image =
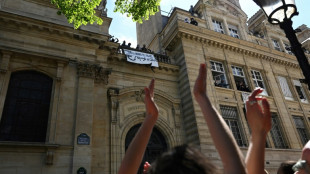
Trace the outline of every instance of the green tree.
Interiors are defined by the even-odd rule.
[[[137,22],[142,23],[143,20],[148,20],[150,15],[154,15],[155,13],[159,11],[160,0],[116,0],[114,12],[119,12],[123,14],[126,13],[128,17],[132,16],[133,21]]]
[[[95,8],[99,5],[102,0],[51,0],[51,3],[55,5],[59,10],[57,13],[60,15],[63,14],[67,19],[69,23],[73,23],[75,29],[79,28],[82,25],[87,25],[88,23],[92,24],[95,22],[100,25],[101,25],[103,21],[100,17],[96,16]],[[150,15],[154,15],[159,10],[160,0],[116,0],[114,12],[119,12],[123,14],[126,13],[128,17],[132,16],[133,21],[137,22],[142,23],[143,19],[148,20]]]

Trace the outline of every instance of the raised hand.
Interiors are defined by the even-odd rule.
[[[118,173],[119,174],[136,174],[138,171],[141,162],[150,137],[152,132],[152,130],[157,120],[158,116],[158,109],[154,101],[154,79],[152,79],[150,83],[149,87],[145,87],[145,98],[146,116],[141,126],[130,144],[127,150],[120,167]],[[145,170],[146,169],[150,166],[145,166]]]
[[[197,99],[198,97],[205,96],[206,94],[206,64],[200,64],[199,74],[196,80],[194,87],[194,91],[193,91],[196,98]]]
[[[154,101],[154,85],[155,81],[153,78],[150,83],[148,89],[146,86],[144,90],[145,92],[145,100],[146,112],[146,116],[152,118],[152,120],[156,121],[158,117],[158,108],[155,102]]]
[[[143,174],[147,174],[149,167],[151,167],[151,164],[150,164],[146,161],[143,167],[144,167],[143,172]]]
[[[271,127],[271,118],[270,107],[268,102],[266,98],[258,97],[256,96],[259,94],[264,90],[260,88],[258,88],[253,91],[248,100],[246,104],[247,113],[246,114],[248,122],[252,132],[252,134],[259,133],[263,133],[265,136],[270,131]],[[258,102],[261,101],[262,103],[262,107],[261,107]]]
[[[246,173],[245,169],[243,156],[234,138],[232,133],[223,118],[216,109],[211,103],[206,93],[206,64],[200,64],[199,74],[195,83],[193,92],[196,100],[199,105],[204,118],[206,121],[207,125],[215,146],[221,158],[224,168],[224,173],[237,174],[244,174]]]
[[[249,146],[246,158],[246,165],[248,173],[255,174],[260,174],[264,173],[265,148],[266,141],[266,137],[271,128],[271,116],[269,104],[266,98],[258,97],[256,96],[264,90],[260,88],[256,88],[252,93],[246,103],[246,107],[247,111],[246,116],[247,116],[247,120],[251,129],[251,133],[252,135]],[[262,106],[257,102],[262,101]]]

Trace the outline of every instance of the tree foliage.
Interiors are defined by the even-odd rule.
[[[58,14],[63,14],[67,19],[69,23],[73,23],[75,29],[79,28],[82,25],[87,25],[88,23],[92,24],[95,22],[100,25],[101,25],[103,21],[100,17],[96,16],[95,8],[100,4],[101,0],[51,0],[51,3],[55,5],[59,9]]]
[[[102,0],[51,0],[51,3],[55,5],[59,10],[57,13],[60,15],[63,14],[67,19],[69,23],[73,23],[75,29],[79,28],[82,25],[87,25],[88,23],[92,24],[95,22],[100,25],[101,25],[103,21],[100,17],[96,16],[95,8],[99,5]],[[123,14],[127,14],[128,17],[132,16],[132,21],[142,23],[143,20],[148,20],[150,15],[154,15],[159,10],[160,0],[115,0],[115,7],[114,12],[119,12]]]
[[[155,13],[159,11],[160,0],[116,0],[114,12],[119,12],[123,14],[126,13],[128,17],[132,16],[132,20],[136,22],[142,23],[143,20],[148,20],[150,15],[154,15]]]

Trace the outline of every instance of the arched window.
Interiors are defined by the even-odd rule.
[[[0,126],[0,141],[10,141],[33,142],[45,142],[46,136],[48,119],[51,95],[53,79],[41,73],[34,71],[21,71],[12,73],[11,78],[9,84],[1,119]]]
[[[146,150],[141,164],[139,169],[138,174],[142,174],[143,170],[143,166],[145,162],[146,161],[150,163],[152,163],[159,155],[167,150],[167,145],[164,137],[160,131],[155,127],[154,127],[148,144]],[[142,124],[138,124],[138,125],[133,126],[129,131],[126,136],[125,143],[125,149],[127,150],[128,147],[130,143],[134,137],[141,125]]]

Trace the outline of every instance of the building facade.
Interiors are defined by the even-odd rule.
[[[273,126],[266,145],[266,168],[271,173],[275,173],[277,166],[285,159],[299,160],[302,145],[308,140],[310,111],[309,102],[309,90],[299,80],[303,77],[295,57],[286,48],[287,40],[281,30],[264,22],[264,16],[259,12],[248,21],[237,0],[198,1],[191,12],[176,8],[168,17],[158,13],[148,21],[137,27],[138,43],[145,44],[151,49],[159,64],[158,68],[127,62],[123,48],[119,43],[115,43],[109,34],[109,27],[112,19],[106,16],[104,0],[97,12],[103,20],[103,25],[84,26],[76,30],[61,16],[57,15],[57,9],[51,5],[49,0],[1,0],[0,6],[0,172],[16,174],[39,173],[45,174],[54,173],[74,174],[78,172],[116,174],[127,147],[145,116],[143,89],[152,78],[156,78],[155,91],[155,99],[159,108],[159,116],[145,155],[145,160],[152,161],[158,154],[171,147],[185,143],[197,144],[213,163],[221,166],[220,159],[216,151],[199,107],[193,98],[192,91],[200,63],[208,63],[208,79],[207,92],[212,102],[219,110],[232,130],[239,146],[246,153],[250,135],[244,112],[244,101],[251,90],[258,86],[265,89],[264,95],[269,99],[273,116]],[[309,50],[309,28],[302,26],[298,36],[306,50]],[[197,21],[198,26],[183,22],[186,18],[193,18]],[[126,48],[126,49],[141,52],[145,51]]]
[[[165,52],[180,69],[178,78],[181,103],[181,115],[184,121],[185,142],[198,144],[207,156],[216,163],[220,163],[218,155],[213,151],[214,147],[198,105],[193,98],[192,91],[200,63],[207,63],[207,94],[212,102],[220,112],[231,129],[238,144],[245,155],[250,139],[250,132],[245,115],[245,102],[250,91],[257,87],[265,88],[262,95],[266,97],[271,105],[272,119],[272,128],[267,138],[265,164],[266,169],[270,173],[275,174],[281,162],[288,160],[299,160],[303,145],[309,140],[309,119],[310,115],[309,88],[299,80],[304,78],[295,57],[291,51],[289,42],[282,30],[277,26],[269,24],[262,11],[258,11],[255,15],[248,19],[246,15],[241,8],[238,0],[200,0],[189,10],[174,8],[167,16],[158,14],[142,24],[137,24],[138,43],[147,45],[151,49],[161,53]],[[309,28],[303,25],[299,27],[300,31],[296,33],[304,49],[306,55],[309,59]],[[197,23],[188,22],[192,17]],[[153,28],[154,24],[161,27]]]
[[[159,62],[159,66],[154,73],[149,65],[140,65],[127,62],[124,54],[119,52],[120,44],[115,42],[109,34],[109,27],[112,19],[106,16],[104,0],[97,12],[103,20],[103,25],[83,26],[75,31],[68,23],[65,17],[57,15],[57,9],[50,4],[50,0],[1,0],[0,5],[0,114],[0,172],[14,174],[40,173],[44,174],[53,173],[92,173],[116,174],[125,151],[137,128],[144,118],[143,88],[148,84],[152,78],[156,78],[155,96],[160,110],[160,117],[151,140],[152,144],[148,151],[148,159],[168,148],[183,143],[182,123],[180,117],[180,102],[177,79],[179,70],[177,65],[171,64],[167,56],[155,54]]]

